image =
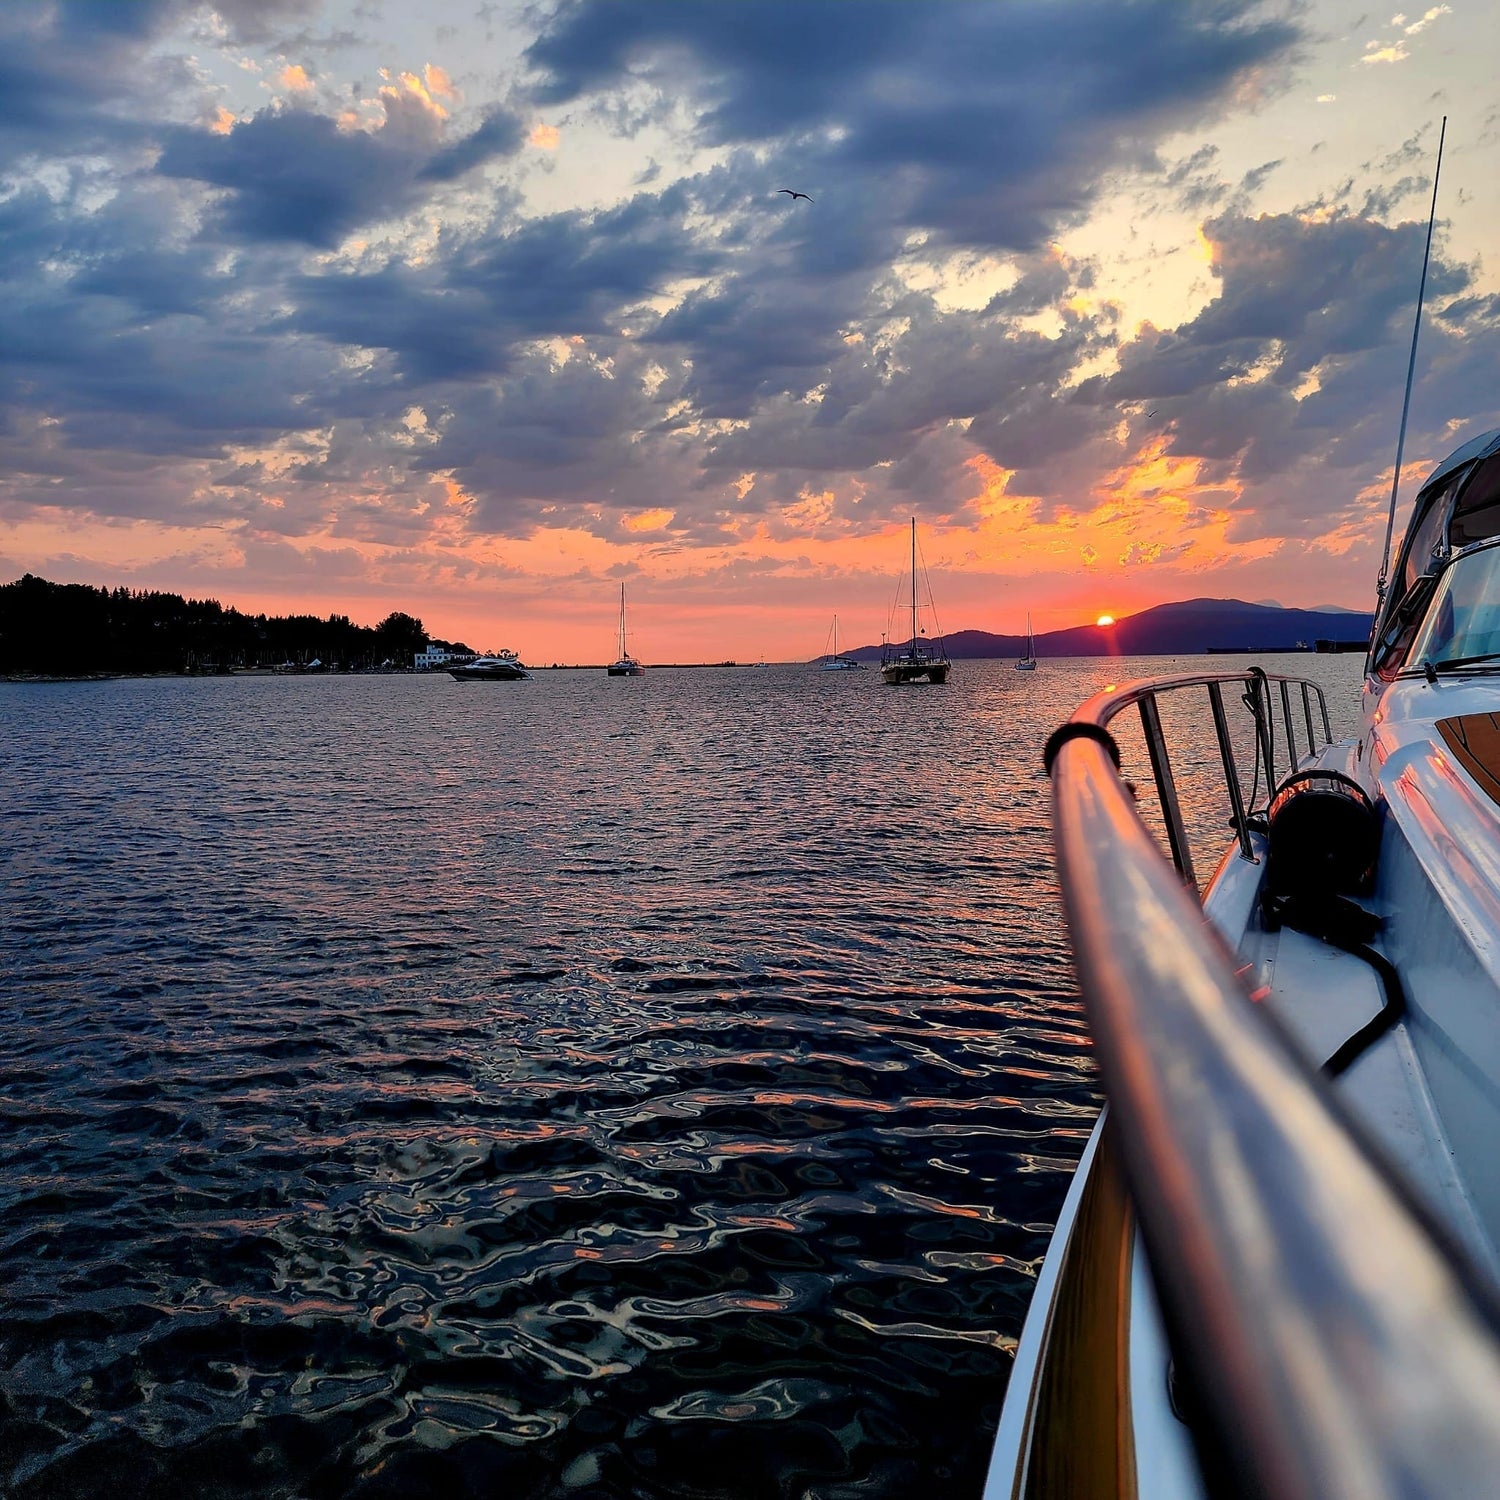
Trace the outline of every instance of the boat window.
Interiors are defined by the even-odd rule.
[[[1500,455],[1495,455],[1480,464],[1458,498],[1449,532],[1450,544],[1458,549],[1500,534]]]
[[[1410,588],[1415,578],[1435,572],[1434,553],[1445,543],[1449,514],[1453,499],[1469,471],[1466,467],[1451,476],[1427,506],[1420,522],[1409,538],[1401,572],[1404,588]]]
[[[1440,662],[1500,653],[1500,547],[1489,547],[1456,560],[1439,581],[1436,594],[1407,657],[1413,662]]]
[[[1379,634],[1372,651],[1372,662],[1375,672],[1388,680],[1396,675],[1406,663],[1410,647],[1425,618],[1427,601],[1431,598],[1437,580],[1430,575],[1418,579],[1394,604],[1382,618]]]

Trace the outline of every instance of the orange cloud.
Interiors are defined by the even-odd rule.
[[[621,524],[627,530],[633,532],[648,532],[661,530],[673,520],[676,511],[663,508],[657,508],[643,511],[623,518]]]

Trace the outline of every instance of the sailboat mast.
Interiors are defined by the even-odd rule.
[[[618,656],[622,661],[626,654],[625,644],[626,632],[626,623],[625,586],[622,580],[621,590],[620,611],[618,641]]]
[[[833,621],[833,654],[835,661],[839,656],[838,644],[838,618],[836,612]]]
[[[1387,588],[1392,536],[1397,504],[1405,438],[1412,390],[1417,349],[1435,220],[1442,155],[1446,131],[1446,114],[1442,119],[1434,176],[1432,199],[1407,372],[1394,469],[1393,483],[1380,572],[1377,583],[1377,613],[1383,604]]]
[[[911,519],[911,574],[912,654],[915,659],[917,650],[918,620],[916,578],[916,556],[915,517]]]

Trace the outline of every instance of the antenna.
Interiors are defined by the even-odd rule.
[[[1415,362],[1434,226],[1442,155],[1446,129],[1446,115],[1441,124],[1428,227],[1399,430],[1392,490],[1380,572],[1377,585],[1377,611],[1386,594],[1391,546],[1406,431],[1413,384]]]

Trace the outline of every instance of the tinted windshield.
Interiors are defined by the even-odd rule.
[[[1407,663],[1433,662],[1500,653],[1500,547],[1489,547],[1458,559],[1443,575],[1413,647],[1407,655]]]

